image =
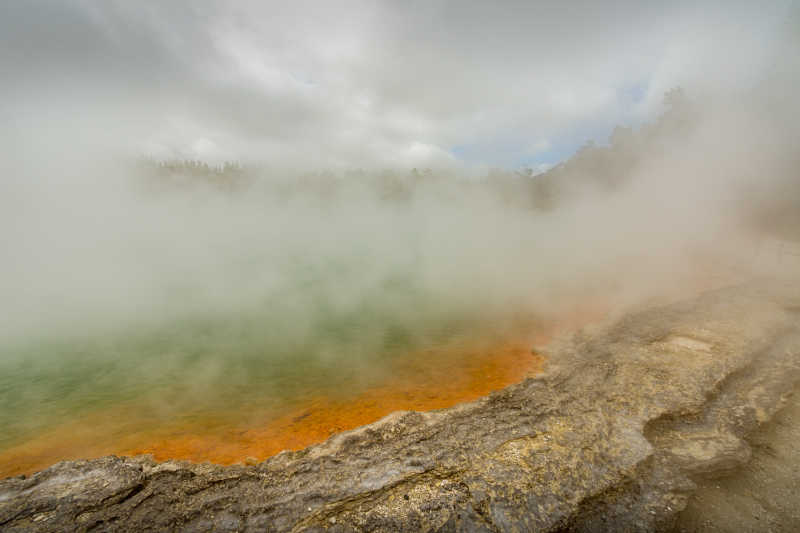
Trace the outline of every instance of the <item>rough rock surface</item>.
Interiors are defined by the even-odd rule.
[[[748,437],[752,452],[751,461],[738,470],[721,478],[706,478],[698,481],[699,488],[691,498],[687,507],[678,517],[675,531],[685,532],[734,533],[760,532],[764,531],[794,533],[800,531],[800,444],[800,391],[796,388],[786,404],[773,419]]]
[[[300,452],[284,452],[256,466],[227,467],[179,462],[156,463],[145,457],[63,462],[27,478],[11,478],[0,482],[0,529],[7,531],[136,531],[159,530],[204,531],[643,531],[671,529],[699,484],[743,467],[752,456],[747,437],[771,418],[800,379],[800,290],[797,285],[770,283],[712,291],[695,300],[633,314],[600,333],[580,335],[551,353],[548,372],[478,401],[431,413],[398,412],[371,425],[341,434]]]

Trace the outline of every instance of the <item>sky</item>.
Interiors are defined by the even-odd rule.
[[[11,154],[49,151],[85,155],[98,153],[267,164],[282,168],[320,169],[443,167],[470,169],[533,167],[542,170],[566,158],[589,139],[603,144],[615,125],[637,126],[661,113],[663,93],[678,85],[694,96],[746,89],[775,66],[791,14],[791,2],[715,2],[565,1],[541,2],[403,1],[284,2],[9,0],[0,7],[0,139]]]

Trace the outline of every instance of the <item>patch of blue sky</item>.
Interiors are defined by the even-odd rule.
[[[489,142],[480,142],[457,145],[450,148],[450,153],[460,160],[468,164],[478,164],[510,169],[523,168],[540,168],[544,165],[554,166],[568,159],[578,151],[581,147],[590,142],[600,146],[608,145],[610,136],[616,126],[639,127],[644,119],[631,111],[646,98],[649,88],[648,81],[638,81],[621,87],[616,91],[622,114],[613,116],[607,116],[579,124],[558,135],[548,139],[548,148],[532,153],[530,149],[532,140],[524,137],[496,139]]]
[[[590,142],[600,146],[608,144],[608,139],[617,123],[612,120],[603,120],[578,125],[559,136],[551,139],[549,148],[532,154],[524,150],[518,150],[514,158],[507,161],[506,165],[515,168],[521,168],[528,167],[536,169],[544,165],[554,166],[568,159],[573,155],[583,146]]]
[[[642,102],[645,98],[647,94],[649,86],[648,81],[640,81],[620,87],[617,91],[617,98],[623,102],[631,105],[635,105]]]
[[[526,138],[519,139],[505,139],[501,141],[456,145],[452,147],[449,152],[466,164],[486,165],[492,167],[511,169],[526,167],[536,168],[543,164],[556,164],[568,158],[583,144],[569,141],[553,143],[546,149],[531,155],[530,151],[530,140]]]

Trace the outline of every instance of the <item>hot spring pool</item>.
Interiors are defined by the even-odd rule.
[[[532,350],[549,328],[534,316],[484,316],[480,313],[453,313],[418,298],[412,302],[407,298],[393,311],[388,306],[352,308],[348,313],[316,305],[317,313],[303,324],[294,323],[275,305],[235,313],[205,314],[147,328],[117,329],[103,334],[58,336],[24,341],[4,349],[0,382],[0,477],[36,472],[60,460],[149,453],[159,460],[182,459],[229,464],[266,458],[284,449],[299,449],[323,440],[332,434],[374,421],[396,410],[431,410],[478,398],[539,371],[541,360]]]

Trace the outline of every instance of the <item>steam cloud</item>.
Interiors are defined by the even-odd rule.
[[[367,4],[287,6],[240,3],[21,2],[4,5],[0,23],[2,177],[0,183],[0,365],[18,364],[30,343],[148,331],[185,320],[230,320],[225,338],[250,335],[266,357],[300,348],[319,358],[344,358],[341,342],[308,343],[334,317],[370,316],[383,325],[344,334],[376,337],[360,345],[365,359],[378,351],[388,331],[420,332],[436,321],[537,315],[558,316],[593,298],[617,309],[661,297],[706,275],[751,274],[759,267],[752,259],[764,238],[797,239],[799,127],[797,18],[788,5],[702,4],[644,7],[639,3],[510,3],[500,9],[481,3]],[[187,159],[241,162],[241,181],[230,191],[185,166],[166,171],[158,162]],[[520,167],[553,168],[543,174],[494,170]],[[560,163],[590,137],[599,142]],[[663,106],[663,94],[680,85],[672,100]],[[633,127],[619,130],[605,143],[616,123]]]

